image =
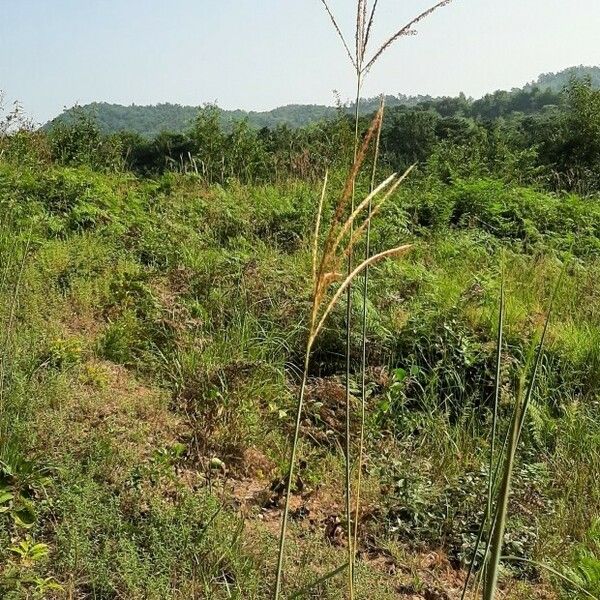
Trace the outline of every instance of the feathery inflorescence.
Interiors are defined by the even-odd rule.
[[[352,53],[341,28],[327,0],[321,0],[337,34],[341,40],[344,48],[356,75],[355,124],[355,147],[353,168],[359,169],[362,162],[356,163],[360,153],[358,145],[359,131],[359,110],[361,91],[365,76],[386,51],[401,37],[415,34],[414,26],[440,8],[448,4],[453,0],[442,0],[412,19],[377,47],[369,59],[368,57],[375,17],[379,2],[375,0],[370,4],[368,0],[357,0],[356,6],[355,43],[354,54]],[[353,580],[354,576],[354,564],[356,552],[357,528],[360,512],[360,487],[364,440],[366,391],[365,385],[367,316],[364,308],[367,304],[369,259],[370,246],[367,238],[365,259],[367,263],[362,271],[364,280],[363,291],[362,339],[361,369],[362,373],[360,435],[358,466],[358,475],[354,515],[355,519],[354,533],[352,532],[351,489],[350,424],[351,401],[350,378],[351,356],[350,356],[352,284],[352,279],[346,287],[346,426],[345,437],[346,470],[345,477],[346,511],[348,546],[348,584],[350,600],[354,598]],[[350,240],[346,253],[347,277],[353,272],[354,223],[352,219],[348,224]],[[369,215],[365,223],[359,228],[357,237],[362,236],[370,224],[372,205],[370,199],[365,202],[368,207]],[[351,213],[354,213],[354,178],[349,179],[351,186],[348,197],[351,205]],[[374,178],[377,167],[378,152],[376,149],[373,167],[372,190],[374,189]],[[383,118],[383,104],[378,114]],[[372,210],[376,212],[380,209],[376,205]],[[345,210],[345,204],[339,208]]]
[[[443,0],[417,16],[377,47],[371,58],[367,58],[379,0],[357,0],[354,53],[350,47],[327,0],[321,0],[356,74],[355,135],[354,157],[341,195],[338,201],[319,256],[319,238],[323,207],[326,195],[327,179],[326,174],[319,203],[312,252],[313,291],[309,330],[307,340],[303,378],[297,405],[296,421],[286,484],[286,496],[279,543],[279,552],[275,592],[275,600],[279,598],[282,585],[284,553],[292,482],[296,458],[303,402],[312,347],[327,318],[341,297],[346,291],[346,445],[345,453],[346,469],[345,489],[348,550],[348,584],[350,600],[354,598],[354,570],[356,531],[352,529],[351,495],[350,416],[350,369],[351,285],[357,276],[363,273],[365,278],[363,306],[366,305],[367,284],[369,267],[381,260],[406,253],[411,245],[402,245],[371,256],[368,242],[363,261],[355,267],[353,263],[353,249],[366,232],[369,238],[370,222],[414,167],[409,168],[403,175],[394,174],[375,187],[375,182],[379,140],[383,118],[383,102],[360,145],[359,140],[359,107],[361,90],[364,77],[384,53],[401,37],[414,34],[414,26],[438,9],[448,4],[453,0]],[[377,141],[370,193],[359,203],[355,203],[356,181],[374,137]],[[359,460],[357,468],[361,468],[364,437],[365,386],[363,385]],[[366,313],[363,312],[362,330],[363,334],[362,371],[364,384],[365,359]],[[355,515],[357,523],[360,513],[360,490],[356,495]],[[347,272],[342,274],[344,260]]]
[[[377,187],[344,219],[344,213],[349,201],[354,183],[373,137],[377,134],[382,122],[382,111],[378,111],[364,139],[335,208],[334,213],[320,250],[319,237],[322,220],[322,214],[327,192],[327,174],[321,193],[315,226],[315,236],[312,247],[312,264],[313,282],[311,314],[305,353],[305,362],[301,387],[296,409],[296,421],[286,481],[286,495],[280,535],[275,598],[279,598],[282,586],[284,553],[292,483],[294,475],[304,395],[308,376],[308,368],[312,348],[327,319],[343,294],[357,276],[370,266],[386,258],[402,255],[410,249],[410,245],[403,245],[386,250],[367,258],[345,275],[341,274],[344,259],[348,254],[352,245],[356,244],[370,221],[375,211],[365,216],[365,210],[370,203],[376,200],[375,206],[379,210],[408,174],[393,174]],[[363,218],[356,230],[352,231],[352,225]]]

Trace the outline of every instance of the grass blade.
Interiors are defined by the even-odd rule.
[[[510,430],[509,444],[505,461],[498,497],[495,521],[490,539],[490,558],[484,580],[483,600],[494,600],[496,593],[499,574],[500,560],[507,517],[508,502],[510,494],[511,482],[517,450],[526,416],[533,392],[541,360],[554,303],[567,263],[565,262],[553,291],[546,316],[542,333],[538,346],[533,367],[525,395],[519,392],[516,402]],[[524,389],[521,384],[520,389]]]
[[[348,568],[348,563],[347,563],[326,574],[310,584],[295,592],[290,596],[290,600],[303,597],[306,594],[312,591],[316,587],[321,584],[331,579],[344,571]]]

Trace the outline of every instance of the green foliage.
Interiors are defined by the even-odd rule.
[[[80,585],[90,595],[109,597],[119,594],[146,598],[185,597],[199,592],[204,593],[219,589],[223,576],[227,577],[232,588],[252,593],[253,583],[248,572],[249,566],[240,547],[240,522],[225,513],[213,499],[188,493],[183,489],[178,489],[175,503],[162,500],[158,488],[149,487],[146,477],[139,488],[132,478],[131,488],[122,490],[125,496],[122,503],[102,486],[73,471],[71,481],[65,481],[64,491],[57,500],[56,508],[63,517],[57,529],[57,551],[54,557],[56,568],[68,572],[78,572],[83,580]]]
[[[555,156],[557,177],[566,179],[565,184],[570,188],[584,193],[598,189],[598,173],[600,169],[600,90],[594,89],[589,81],[573,81],[567,89],[567,110],[562,120],[558,142],[553,142],[557,145],[552,149]]]
[[[207,184],[278,183],[292,179],[314,180],[322,178],[324,171],[347,166],[353,151],[352,106],[320,110],[318,106],[306,110],[320,116],[317,120],[280,116],[304,109],[292,106],[278,109],[263,119],[258,113],[226,113],[212,104],[196,109],[166,105],[127,108],[98,104],[71,109],[43,131],[34,132],[12,112],[5,120],[18,124],[0,131],[2,155],[21,164],[87,166],[96,171],[130,170],[141,176],[157,177],[169,171],[197,175]],[[497,92],[475,101],[461,95],[456,98],[389,98],[381,136],[381,169],[401,171],[416,162],[430,182],[450,183],[472,177],[498,179],[514,185],[535,186],[560,192],[571,191],[587,197],[600,189],[598,177],[600,106],[592,68],[586,80],[581,69],[557,75],[564,84],[557,91],[550,81],[510,92]],[[377,103],[368,99],[361,103],[361,127],[366,126]],[[103,216],[84,212],[75,219],[85,223]],[[159,125],[147,124],[155,117]]]
[[[12,557],[8,560],[5,570],[0,576],[0,589],[3,593],[4,597],[9,599],[23,597],[44,599],[49,594],[62,591],[63,587],[52,577],[43,577],[36,572],[36,568],[47,561],[50,551],[49,545],[42,543],[36,543],[32,538],[28,537],[8,547]]]
[[[511,243],[519,243],[526,250],[532,252],[541,246],[561,252],[569,251],[580,257],[597,256],[600,249],[599,244],[600,205],[596,199],[584,199],[574,194],[556,196],[527,187],[511,185],[496,179],[472,178],[456,180],[453,185],[446,187],[433,184],[418,197],[412,196],[404,206],[414,226],[437,229],[453,228],[462,229],[476,228],[487,232],[492,236]]]
[[[487,472],[484,468],[477,472],[465,472],[449,478],[445,485],[439,487],[429,474],[411,472],[410,465],[401,465],[392,463],[387,474],[382,474],[386,495],[384,525],[390,533],[414,547],[433,550],[443,545],[453,562],[462,566],[467,565],[475,552],[479,524],[484,515],[485,503],[481,501],[485,496]],[[539,533],[535,527],[515,516],[505,538],[505,554],[520,557],[530,555],[538,540]],[[548,485],[548,475],[541,465],[523,466],[515,475],[515,502],[523,502],[527,497],[529,486]],[[483,544],[476,551],[476,566],[481,568],[484,549]],[[552,510],[550,503],[545,510]]]
[[[13,205],[17,214],[13,218],[19,218],[19,212],[27,222],[27,226],[33,226],[37,230],[43,230],[43,235],[63,236],[71,232],[113,226],[118,231],[127,226],[129,221],[139,212],[139,198],[128,193],[128,177],[124,176],[112,179],[108,179],[86,167],[78,169],[72,168],[49,168],[41,171],[30,169],[7,169],[5,165],[0,165],[0,201]]]
[[[50,142],[53,158],[61,164],[74,166],[83,165],[88,165],[96,169],[117,170],[121,164],[121,154],[120,147],[110,140],[103,136],[95,120],[86,110],[76,106],[72,111],[72,118],[66,123],[61,123],[52,129],[50,135]]]
[[[575,550],[574,556],[571,561],[572,567],[565,570],[565,575],[594,597],[600,595],[600,523],[597,519],[592,524],[589,530],[586,534],[586,543],[578,546]],[[575,597],[579,598],[590,597],[580,593]],[[574,593],[570,589],[568,593]]]

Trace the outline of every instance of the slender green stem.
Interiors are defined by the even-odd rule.
[[[504,287],[504,275],[502,270],[501,277],[500,300],[498,318],[498,328],[496,354],[496,366],[492,429],[490,448],[489,479],[487,505],[489,515],[492,511],[493,479],[494,463],[499,401],[501,385],[501,365],[503,337],[504,315],[505,292]]]
[[[498,501],[496,509],[496,517],[492,532],[490,544],[490,560],[484,583],[484,600],[494,600],[496,592],[499,573],[500,560],[507,517],[508,502],[510,494],[511,479],[516,455],[527,412],[532,396],[542,356],[551,316],[554,304],[567,263],[565,262],[552,293],[541,336],[538,346],[533,367],[525,395],[520,391],[518,395],[510,431],[510,440],[501,483],[498,495]],[[523,389],[522,383],[519,390]]]
[[[475,596],[477,595],[482,581],[487,577],[490,553],[492,542],[492,533],[496,525],[498,518],[498,512],[495,510],[490,524],[485,549],[483,555],[483,567],[477,575],[475,583]],[[512,428],[509,423],[509,427],[504,438],[504,442],[501,450],[499,454],[499,459],[497,463],[493,478],[493,484],[495,490],[500,476],[500,470],[503,465],[502,459],[506,454],[507,449],[512,433]],[[523,374],[519,380],[517,392],[516,396],[520,405],[525,378]],[[511,418],[511,424],[515,417],[515,409]],[[487,518],[493,515],[489,514]]]
[[[488,511],[488,507],[486,506],[478,534],[477,540],[464,584],[460,600],[464,600],[468,589],[468,585],[474,569],[478,549],[484,534],[485,528],[492,513]],[[494,489],[496,487],[500,473],[500,468],[502,465],[501,459],[497,461],[492,477],[492,484]],[[483,555],[482,564],[485,566],[490,547],[490,537],[489,535]],[[510,434],[507,430],[500,453],[501,458],[504,454],[507,447]],[[490,525],[490,530],[494,528],[495,516]]]
[[[504,287],[504,281],[503,260],[501,266],[501,277],[500,298],[498,316],[498,328],[496,354],[496,366],[493,411],[491,439],[490,445],[489,468],[488,483],[487,506],[487,515],[491,515],[493,508],[493,489],[495,484],[494,471],[495,449],[496,443],[498,412],[501,384],[501,366],[503,335],[505,292]],[[489,548],[486,547],[486,552],[484,556],[483,568],[484,578],[487,567],[486,559]]]
[[[289,469],[286,484],[286,493],[284,509],[280,531],[276,583],[274,596],[275,600],[279,599],[281,594],[285,545],[286,537],[292,486],[297,450],[305,391],[308,377],[308,370],[313,339],[311,336],[307,343],[304,365],[303,375],[297,407],[294,433],[289,462]]]
[[[351,331],[352,325],[351,321],[352,303],[352,285],[349,284],[346,291],[346,375],[345,388],[346,410],[345,437],[345,508],[347,524],[348,554],[348,577],[349,599],[354,600],[354,560],[351,497],[351,397],[350,384],[351,362]],[[361,86],[362,82],[361,73],[357,69],[355,109],[355,132],[353,161],[356,162],[359,140],[359,110]],[[347,259],[347,276],[353,272],[353,252],[350,246]],[[353,181],[350,213],[354,213],[355,199],[355,183]],[[349,234],[352,239],[353,225],[351,225]]]
[[[369,275],[369,266],[364,269],[363,284],[362,311],[362,323],[361,374],[361,404],[359,446],[357,473],[354,531],[354,556],[356,557],[358,542],[358,526],[360,515],[362,473],[364,454],[365,423],[366,415],[366,358],[367,336],[367,310]],[[381,126],[377,134],[370,186],[371,194],[375,188],[375,180],[378,163],[381,133]],[[367,212],[367,227],[365,237],[365,249],[364,260],[368,260],[370,256],[370,245],[372,201],[369,201]],[[384,100],[382,96],[381,107],[383,108]]]
[[[514,416],[511,426],[509,444],[502,478],[498,494],[498,502],[496,510],[495,524],[492,530],[490,546],[490,561],[484,586],[484,600],[494,600],[499,574],[499,566],[503,540],[504,536],[512,475],[519,437],[519,427],[524,403],[519,396],[515,405]]]

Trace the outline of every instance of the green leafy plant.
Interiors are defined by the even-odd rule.
[[[18,557],[22,566],[31,566],[35,563],[45,558],[49,555],[49,548],[47,544],[43,543],[36,543],[31,539],[26,539],[10,546],[9,550]]]

